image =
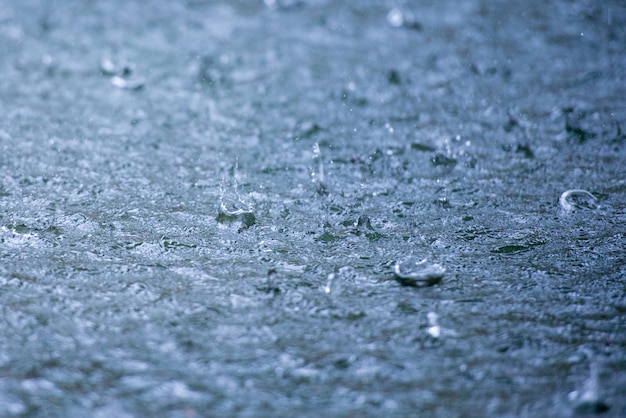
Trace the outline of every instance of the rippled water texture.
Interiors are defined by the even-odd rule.
[[[626,416],[626,8],[622,1],[389,1],[273,0],[69,1],[0,1],[0,417],[373,416],[492,417]]]

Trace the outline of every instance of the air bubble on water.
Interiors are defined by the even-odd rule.
[[[597,198],[591,193],[585,190],[579,189],[571,189],[573,190],[568,190],[562,193],[559,199],[559,204],[562,210],[566,212],[570,212],[577,209],[596,209],[600,206],[597,203]]]
[[[411,286],[432,285],[438,283],[443,277],[446,271],[440,264],[431,263],[426,259],[422,259],[411,257],[405,260],[396,262],[394,266],[394,275],[396,280],[403,285]]]

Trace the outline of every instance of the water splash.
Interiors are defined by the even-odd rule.
[[[426,286],[433,285],[441,281],[446,271],[445,268],[438,264],[434,263],[429,263],[427,259],[419,259],[411,257],[403,261],[398,261],[394,266],[394,275],[396,280],[401,284],[407,286]]]
[[[318,193],[323,194],[327,194],[328,192],[325,180],[324,166],[320,147],[318,143],[316,142],[313,147],[313,166],[312,170],[311,175],[312,182],[316,185],[316,189]]]
[[[440,326],[438,319],[439,319],[439,315],[434,312],[427,312],[427,318],[429,325],[427,332],[430,336],[436,339],[443,337],[457,337],[458,333],[454,330]]]
[[[585,190],[579,189],[571,189],[573,190],[568,190],[562,193],[559,199],[559,204],[562,210],[566,212],[570,212],[577,209],[596,209],[599,207],[597,203],[598,199],[591,193]]]
[[[232,181],[230,185],[223,176],[220,186],[220,196],[218,209],[218,213],[215,220],[220,223],[232,223],[239,220],[241,224],[239,231],[246,229],[256,224],[256,218],[253,205],[240,196],[237,178],[238,163],[235,163],[231,173]]]

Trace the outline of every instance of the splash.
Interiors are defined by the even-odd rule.
[[[397,262],[394,266],[394,271],[395,279],[401,284],[407,286],[426,286],[433,285],[441,281],[446,271],[445,268],[438,264],[433,263],[429,263],[427,259],[420,260],[415,258],[409,258],[405,260]]]
[[[562,193],[559,199],[559,204],[562,210],[569,212],[578,209],[598,209],[597,198],[593,194],[585,190],[579,189],[571,189],[573,190],[568,190]]]
[[[325,180],[324,166],[320,147],[318,143],[316,142],[313,147],[313,167],[311,175],[312,182],[316,185],[316,189],[318,193],[323,194],[327,194],[328,192]]]

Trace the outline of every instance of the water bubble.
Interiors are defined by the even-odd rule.
[[[573,190],[568,190],[562,193],[559,199],[559,204],[564,211],[569,212],[578,209],[598,209],[597,198],[592,194],[586,190],[578,189],[571,189]]]
[[[401,284],[407,286],[412,286],[433,285],[441,281],[446,270],[441,265],[434,263],[429,263],[427,259],[419,259],[411,257],[394,265],[394,275],[396,280]]]

